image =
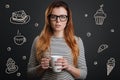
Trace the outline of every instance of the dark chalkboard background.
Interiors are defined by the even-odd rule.
[[[73,13],[73,20],[74,24],[75,32],[76,35],[81,37],[83,41],[85,49],[85,53],[88,69],[88,74],[86,80],[119,80],[120,78],[120,48],[119,50],[120,41],[119,37],[120,31],[120,8],[119,10],[120,5],[118,1],[119,0],[65,0],[63,1],[67,2],[71,9]],[[0,52],[0,80],[27,80],[26,76],[27,64],[29,59],[31,46],[34,39],[41,31],[44,25],[44,17],[45,9],[46,9],[48,5],[53,0],[0,0]],[[94,16],[96,12],[100,9],[100,6],[102,6],[101,8],[107,16],[106,17],[101,25],[96,24],[96,22]],[[26,14],[27,18],[22,21],[18,22],[13,19],[14,14],[13,13],[17,14],[21,14],[19,13],[14,13],[20,11],[21,13],[21,10]],[[107,62],[111,60],[113,61],[112,65],[116,65],[115,66],[109,75],[107,75]],[[99,15],[100,19],[101,18],[105,17],[101,12]],[[99,48],[103,49],[98,52]],[[14,67],[10,67],[11,64]],[[100,45],[105,45],[103,46]]]

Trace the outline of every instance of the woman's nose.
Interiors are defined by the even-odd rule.
[[[60,22],[60,18],[58,16],[56,19],[56,22]]]

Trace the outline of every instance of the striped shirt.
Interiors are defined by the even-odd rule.
[[[71,52],[71,50],[65,41],[65,39],[64,38],[52,37],[51,36],[50,48],[49,52],[46,52],[45,56],[58,55],[60,55],[64,57],[68,62],[68,64],[73,65],[73,60]],[[58,73],[52,71],[52,69],[47,69],[40,78],[42,78],[37,80],[75,80],[74,76],[67,71],[66,70],[62,70],[62,72],[58,72]],[[85,57],[84,48],[83,43],[81,39],[77,37],[75,37],[76,40],[79,46],[80,52],[80,54],[78,60],[78,67],[76,67],[80,69],[80,75],[79,79],[85,79],[87,74],[87,69]],[[35,56],[36,52],[35,45],[36,41],[38,38],[37,36],[34,41],[32,46],[31,53],[28,64],[28,74],[32,74],[29,76],[34,77],[37,75],[37,71],[36,71],[39,66],[40,66],[37,61]]]

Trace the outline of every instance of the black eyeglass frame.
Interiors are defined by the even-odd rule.
[[[68,20],[68,16],[67,15],[58,15],[60,16],[57,15],[51,14],[50,13],[49,18],[51,21],[55,21],[59,18],[61,22],[63,22],[67,20]],[[61,16],[62,18],[64,16],[65,18],[65,20],[62,20]],[[54,18],[56,19],[51,19],[52,16],[56,17]]]

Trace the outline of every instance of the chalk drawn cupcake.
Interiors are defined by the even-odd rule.
[[[97,11],[94,15],[95,21],[97,26],[98,25],[103,25],[104,21],[104,20],[107,16],[105,12],[104,14],[103,7],[103,5],[101,5],[99,10],[97,10]]]

